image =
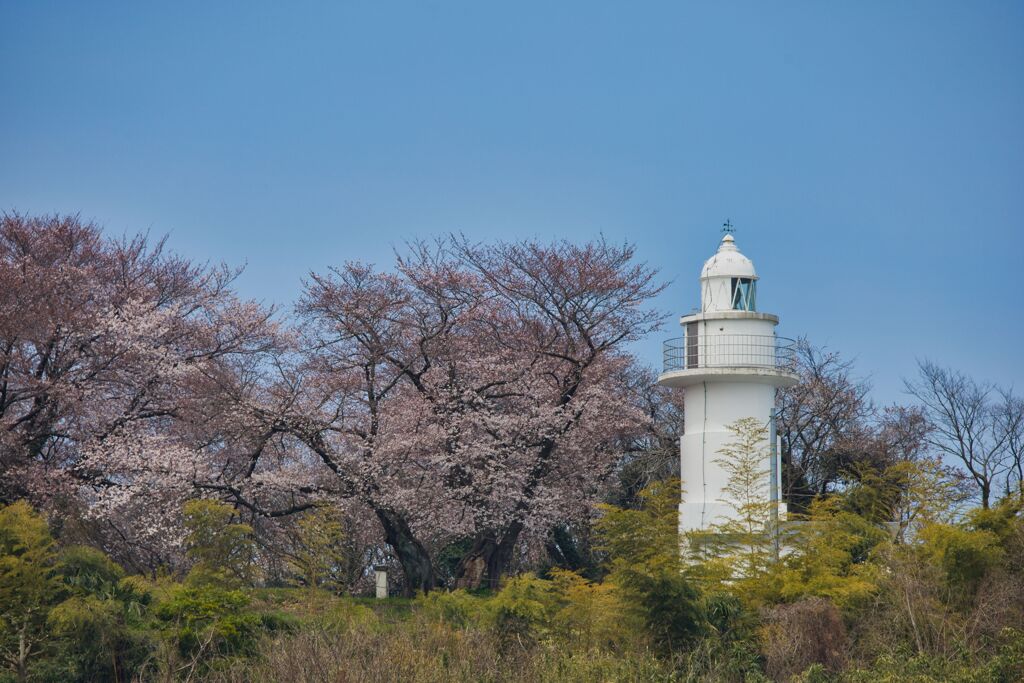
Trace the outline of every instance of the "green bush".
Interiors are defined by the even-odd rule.
[[[446,623],[458,629],[464,629],[480,623],[485,599],[470,594],[464,590],[456,590],[450,592],[436,591],[416,597],[416,604],[419,611],[426,616]]]
[[[231,590],[211,585],[181,585],[174,588],[168,598],[157,605],[154,615],[161,630],[171,635],[182,656],[195,656],[199,654],[248,654],[254,651],[263,622],[260,615],[248,610],[250,599],[240,590]]]
[[[972,530],[953,525],[941,524],[932,524],[921,530],[921,538],[923,542],[921,550],[927,560],[942,568],[952,589],[967,598],[975,592],[982,579],[990,570],[999,565],[1004,555],[997,534],[987,530]]]
[[[221,504],[202,501],[189,505],[190,552],[196,566],[184,579],[131,576],[96,548],[58,547],[45,520],[23,502],[0,508],[0,650],[5,666],[0,681],[279,681],[357,680],[558,682],[595,681],[851,681],[959,681],[963,683],[997,683],[1024,680],[1024,610],[1019,603],[1024,577],[1024,528],[1019,505],[1005,502],[988,511],[973,511],[958,523],[921,522],[903,539],[889,540],[875,522],[884,506],[861,494],[855,506],[842,495],[813,503],[807,524],[794,534],[791,553],[755,586],[743,576],[724,581],[681,560],[676,529],[677,488],[664,482],[643,493],[639,511],[606,507],[596,535],[605,559],[605,581],[591,581],[572,571],[549,567],[543,579],[529,573],[507,579],[496,594],[436,591],[412,600],[340,597],[309,582],[304,588],[252,588],[252,531]],[[855,511],[871,510],[871,520]]]
[[[559,597],[556,589],[552,582],[540,579],[530,574],[510,579],[497,595],[489,601],[487,605],[495,632],[503,646],[515,644],[525,648],[549,633],[553,618],[559,607]]]

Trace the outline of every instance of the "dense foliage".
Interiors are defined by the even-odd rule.
[[[855,511],[858,490],[812,512],[789,536],[793,548],[769,574],[746,576],[748,549],[735,546],[737,576],[722,581],[718,562],[730,551],[719,548],[710,561],[682,561],[675,529],[678,481],[665,480],[644,491],[639,509],[606,506],[596,529],[606,572],[599,582],[562,569],[510,578],[495,592],[433,592],[415,599],[378,601],[342,596],[314,585],[290,588],[257,588],[241,568],[252,541],[251,529],[232,521],[229,505],[189,504],[191,570],[183,578],[130,576],[96,549],[56,545],[43,518],[22,502],[0,509],[0,646],[10,680],[61,681],[123,680],[306,681],[337,680],[507,681],[820,680],[1017,681],[1024,675],[1024,522],[1019,499],[972,511],[957,523],[928,522],[905,544]],[[235,558],[215,566],[208,558]]]

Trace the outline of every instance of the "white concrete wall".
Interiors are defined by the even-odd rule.
[[[728,475],[715,460],[721,457],[719,451],[735,437],[726,427],[743,418],[753,417],[767,427],[775,404],[775,387],[767,383],[743,382],[739,376],[728,381],[704,382],[686,388],[684,434],[681,438],[681,472],[683,491],[680,507],[680,531],[704,530],[727,519],[734,510],[723,499],[723,489],[728,483]],[[768,454],[768,433],[766,429],[765,453],[765,498],[769,495],[769,474],[771,463]]]
[[[703,320],[697,323],[698,329],[698,367],[751,366],[775,367],[774,328],[776,324],[773,320],[752,318]],[[691,367],[688,358],[687,367]]]
[[[759,319],[752,316],[748,318],[711,319],[702,320],[699,324],[702,333],[707,335],[726,334],[774,335],[775,321],[770,319]]]

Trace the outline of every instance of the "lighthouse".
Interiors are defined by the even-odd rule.
[[[780,462],[774,425],[777,389],[797,383],[797,377],[788,366],[792,342],[775,334],[778,316],[757,310],[758,278],[753,263],[737,249],[730,223],[716,253],[705,262],[700,277],[700,311],[680,318],[684,336],[664,342],[664,368],[657,383],[685,390],[683,434],[680,440],[682,491],[679,521],[680,533],[708,531],[728,520],[734,509],[724,490],[729,477],[718,462],[721,449],[736,438],[728,427],[745,418],[755,418],[765,429],[764,489],[775,512],[784,513],[781,492]]]

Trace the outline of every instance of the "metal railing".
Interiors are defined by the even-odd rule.
[[[794,343],[791,339],[769,335],[734,334],[698,335],[691,339],[684,337],[670,339],[664,342],[663,355],[665,372],[703,368],[725,368],[729,367],[762,368],[782,370],[792,367],[794,355]]]

